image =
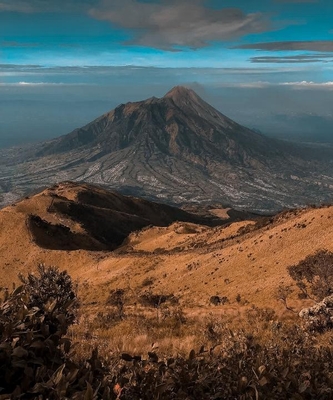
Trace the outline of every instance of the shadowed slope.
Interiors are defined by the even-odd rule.
[[[26,226],[33,240],[39,247],[54,250],[76,250],[80,249],[93,251],[112,250],[119,246],[128,236],[132,232],[151,225],[160,226],[167,226],[176,221],[203,223],[214,226],[225,222],[217,217],[211,216],[200,216],[169,206],[131,197],[128,197],[93,186],[84,184],[80,185],[69,182],[65,182],[48,189],[37,195],[27,199],[17,205],[19,209],[24,205],[26,210],[21,217],[26,219]],[[44,205],[41,210],[35,204],[42,196]]]
[[[154,204],[138,199],[123,197],[115,193],[109,193],[100,188],[70,183],[65,183],[46,190],[41,193],[0,211],[0,274],[2,285],[10,285],[16,278],[18,272],[31,270],[40,262],[58,266],[80,280],[84,289],[84,300],[103,305],[110,290],[129,287],[136,293],[147,291],[146,281],[152,293],[172,293],[180,298],[181,303],[189,307],[208,306],[211,296],[227,296],[231,302],[229,310],[234,310],[236,294],[240,294],[242,300],[258,306],[271,307],[283,311],[283,306],[276,298],[276,291],[279,285],[289,285],[293,283],[286,269],[321,249],[333,250],[333,207],[289,211],[276,216],[257,220],[245,220],[214,227],[193,223],[197,216],[172,208]],[[298,289],[294,286],[295,292],[290,305],[300,305],[296,295]],[[29,228],[30,217],[37,226],[35,231]],[[116,251],[112,251],[117,245],[123,237],[127,237]],[[161,223],[157,226],[159,215]]]

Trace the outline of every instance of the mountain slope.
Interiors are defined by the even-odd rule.
[[[83,181],[105,185],[110,188],[119,190],[126,194],[139,195],[173,204],[192,203],[219,203],[230,204],[236,207],[262,211],[270,211],[292,206],[330,200],[333,179],[331,171],[332,152],[313,149],[267,138],[234,122],[210,106],[193,91],[182,87],[175,87],[161,99],[153,98],[140,102],[123,104],[89,124],[69,134],[26,150],[14,150],[5,155],[0,174],[0,195],[5,196],[0,203],[6,204],[15,196],[24,194],[51,183],[66,180]]]
[[[220,160],[242,161],[246,163],[245,152],[258,151],[266,151],[276,153],[270,140],[239,125],[218,112],[212,107],[197,96],[194,91],[181,87],[176,87],[165,95],[162,99],[152,98],[142,102],[123,104],[107,114],[99,118],[86,126],[58,139],[37,153],[38,156],[52,155],[82,148],[103,145],[103,153],[119,151],[128,147],[146,145],[148,151],[164,153],[168,155],[189,157],[190,154],[204,157],[208,155]],[[243,151],[233,152],[235,138]],[[234,158],[238,155],[238,160]]]
[[[181,211],[137,199],[123,197],[89,185],[76,185],[71,182],[51,188],[0,211],[0,272],[1,286],[11,286],[12,281],[17,281],[17,274],[33,270],[38,263],[58,266],[62,269],[67,269],[74,279],[79,279],[84,301],[89,303],[94,302],[103,309],[108,292],[113,289],[130,287],[133,294],[147,291],[147,282],[152,293],[174,293],[188,308],[207,307],[211,296],[219,295],[229,297],[231,310],[226,305],[221,312],[235,310],[235,298],[238,293],[243,300],[260,307],[270,307],[282,311],[284,306],[276,298],[276,291],[279,285],[291,285],[292,281],[287,271],[288,266],[296,264],[303,259],[321,249],[333,250],[333,207],[312,208],[289,211],[271,218],[241,221],[214,227],[195,224],[186,220],[170,223],[183,215]],[[104,222],[99,221],[98,232],[88,222],[85,213],[77,214],[75,208],[63,209],[62,204],[76,204],[88,207],[88,212],[96,210],[104,215]],[[115,251],[111,238],[99,234],[128,226],[126,241]],[[148,212],[160,226],[147,226],[129,234],[135,224],[147,219]],[[295,293],[290,304],[300,307],[301,301],[297,299],[297,289],[294,284]],[[31,214],[35,216],[36,226],[30,224]],[[125,225],[120,217],[127,218]],[[211,308],[200,310],[209,313]],[[41,224],[40,220],[44,221],[48,226]]]
[[[52,250],[76,250],[80,249],[92,251],[113,250],[119,246],[133,232],[151,225],[158,226],[167,226],[177,221],[206,224],[212,226],[224,224],[225,221],[212,215],[202,216],[187,212],[177,208],[132,197],[123,196],[119,193],[106,191],[101,188],[85,184],[80,185],[70,182],[62,182],[32,197],[19,202],[15,208],[23,211],[22,217],[26,216],[26,226],[34,243],[41,248]]]

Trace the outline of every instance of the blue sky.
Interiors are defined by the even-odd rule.
[[[62,134],[122,102],[139,99],[149,95],[161,95],[175,84],[186,84],[194,87],[208,100],[240,122],[275,135],[288,130],[288,135],[318,128],[323,136],[333,131],[333,115],[327,103],[333,101],[333,0],[84,0],[0,0],[0,106],[0,120],[0,141],[8,143],[15,138],[15,143]],[[66,105],[66,110],[74,105],[79,97],[83,112],[75,111],[72,119],[61,107],[66,97],[74,102]],[[29,125],[27,122],[27,102],[29,102]],[[265,122],[275,120],[273,125]],[[285,109],[281,101],[289,106]]]
[[[328,61],[332,62],[333,48],[333,2],[329,0],[177,0],[144,1],[134,0],[0,0],[0,30],[1,62],[11,64],[36,64],[45,66],[124,65],[133,65],[163,67],[245,67],[258,62],[265,65],[278,62],[292,64],[298,62],[317,64],[316,68],[324,67]],[[279,51],[273,45],[261,48],[260,43],[285,42]],[[306,55],[316,55],[313,59],[300,58]],[[298,59],[284,59],[285,56],[298,56]]]

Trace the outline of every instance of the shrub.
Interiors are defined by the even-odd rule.
[[[155,400],[202,400],[225,399],[254,400],[313,399],[324,400],[333,398],[332,347],[318,347],[313,337],[298,326],[287,327],[282,324],[272,332],[271,340],[263,344],[255,337],[242,330],[233,331],[225,324],[208,323],[207,330],[212,347],[207,350],[202,346],[199,352],[192,350],[187,357],[161,357],[152,350],[147,356],[124,354],[120,357],[112,357],[108,363],[99,357],[97,350],[93,351],[90,359],[74,362],[71,341],[64,336],[70,320],[73,323],[77,301],[75,290],[66,300],[59,297],[50,290],[50,299],[47,295],[47,276],[51,288],[57,283],[59,291],[73,287],[69,276],[54,268],[42,268],[39,273],[45,278],[37,279],[23,279],[25,283],[8,295],[0,305],[0,400],[10,399],[89,400]],[[259,310],[253,310],[255,319],[260,316],[268,321],[275,316],[268,309],[261,314]],[[40,291],[41,299],[36,290],[38,282],[43,283],[45,290]],[[42,303],[41,298],[45,299],[46,305]],[[178,319],[183,318],[180,312]]]
[[[161,358],[154,352],[148,354],[148,358],[142,359],[127,354],[123,355],[125,365],[120,376],[116,371],[112,372],[117,378],[117,390],[119,394],[119,399],[142,400],[157,398],[161,400],[179,400],[183,399],[204,400],[220,399],[229,400],[235,399],[253,400],[257,399],[270,400],[299,399],[330,399],[333,395],[330,366],[331,354],[330,349],[322,348],[318,349],[310,344],[306,345],[306,339],[303,332],[296,327],[292,331],[283,333],[288,339],[283,346],[278,346],[273,342],[267,346],[259,345],[253,338],[240,334],[227,334],[230,342],[228,347],[219,351],[219,344],[207,351],[203,346],[197,354],[193,349],[187,357]]]
[[[37,268],[37,275],[30,273],[25,277],[20,274],[18,279],[23,283],[25,291],[28,297],[26,301],[26,306],[29,308],[38,308],[41,312],[48,308],[52,309],[58,315],[62,315],[62,318],[67,327],[75,321],[79,305],[77,294],[77,284],[73,283],[71,278],[66,271],[60,271],[59,268],[53,266],[47,267],[41,263]],[[57,326],[57,321],[54,322]]]
[[[155,308],[159,308],[164,303],[168,302],[171,304],[175,304],[179,303],[177,297],[172,294],[155,294],[150,292],[146,292],[139,297],[139,301],[142,305]]]
[[[309,297],[313,296],[317,301],[321,301],[324,298],[333,294],[333,253],[326,250],[321,250],[316,253],[307,257],[296,265],[288,267],[288,271],[291,277],[295,280],[297,285],[305,297]],[[309,288],[312,293],[307,293]]]
[[[210,303],[216,306],[221,304],[223,305],[229,302],[228,298],[225,296],[220,297],[222,296],[215,295],[210,297]]]
[[[64,336],[70,324],[75,320],[78,303],[75,286],[66,272],[61,272],[55,267],[38,266],[38,275],[29,274],[27,278],[20,277],[23,284],[6,297],[0,306],[0,399],[61,399],[68,398],[75,399],[82,398],[91,391],[91,387],[97,388],[102,375],[102,367],[98,359],[97,352],[94,352],[90,360],[80,366],[71,361],[71,341]]]
[[[320,302],[311,307],[303,309],[299,314],[300,317],[306,320],[307,325],[310,330],[321,332],[324,332],[325,330],[329,330],[333,328],[333,295],[325,298]]]
[[[124,317],[125,294],[125,289],[116,289],[112,291],[111,291],[109,296],[107,300],[107,304],[115,307],[116,309],[116,315],[119,319],[123,319]]]

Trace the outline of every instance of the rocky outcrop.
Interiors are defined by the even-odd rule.
[[[320,331],[324,331],[333,328],[333,295],[332,295],[325,298],[320,302],[309,308],[305,308],[300,311],[299,316],[304,319],[311,330]]]

